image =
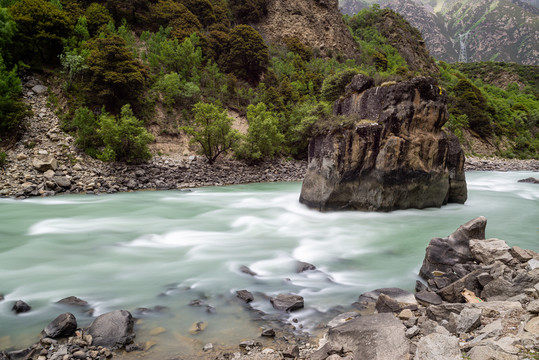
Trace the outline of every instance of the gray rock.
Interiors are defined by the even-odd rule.
[[[68,178],[64,176],[54,176],[52,180],[59,186],[63,188],[69,188],[71,185],[71,180]]]
[[[493,280],[493,276],[488,273],[484,272],[482,273],[480,273],[477,277],[478,282],[479,280],[480,285],[484,287],[485,286],[490,282]]]
[[[402,323],[392,314],[384,313],[357,317],[327,331],[327,341],[325,345],[310,356],[310,360],[322,360],[328,358],[329,355],[337,354],[342,356],[352,354],[353,359],[385,359],[400,360],[408,359],[408,355],[410,347],[409,342],[405,335],[405,328]]]
[[[245,290],[238,290],[240,291],[236,291],[236,296],[240,299],[246,303],[252,302],[254,300],[254,296],[249,291]]]
[[[539,260],[535,259],[532,259],[527,262],[527,266],[528,270],[533,270],[539,268]]]
[[[126,188],[133,189],[137,188],[138,185],[136,181],[132,179],[130,179],[127,183],[126,185],[128,187]]]
[[[338,315],[328,322],[327,326],[330,327],[335,327],[362,315],[358,312],[347,312],[342,314]]]
[[[122,310],[118,310],[101,315],[95,319],[88,330],[88,334],[92,336],[92,346],[101,346],[109,348],[115,348],[124,346],[132,342],[135,335],[133,331],[134,321],[133,317],[128,311]]]
[[[316,266],[312,264],[305,262],[298,262],[297,268],[296,271],[297,273],[301,273],[307,271],[316,270]]]
[[[62,360],[68,353],[68,349],[67,345],[59,345],[50,357],[49,360]]]
[[[275,337],[276,335],[275,330],[271,328],[269,329],[265,329],[261,332],[261,336],[266,337]]]
[[[31,310],[31,306],[30,306],[25,302],[21,300],[19,300],[15,302],[11,310],[16,314],[23,313],[27,312]]]
[[[523,183],[539,184],[539,179],[532,177],[531,177],[523,179],[517,181]]]
[[[375,308],[378,312],[379,313],[395,313],[400,312],[401,309],[399,303],[395,300],[388,296],[382,293],[379,296],[376,303]]]
[[[299,351],[299,347],[296,345],[291,345],[284,349],[282,352],[283,357],[286,358],[296,359],[298,358],[300,353]]]
[[[357,74],[359,75],[354,76],[352,80],[346,87],[345,94],[349,95],[353,93],[361,93],[366,90],[374,86],[375,84],[374,79],[371,77],[361,74]]]
[[[208,343],[204,345],[203,350],[205,352],[207,352],[213,350],[214,347],[212,343]]]
[[[527,307],[527,311],[533,314],[538,314],[539,312],[539,300],[534,300],[530,302]]]
[[[521,248],[517,246],[513,246],[510,250],[512,256],[521,263],[524,263],[532,259],[533,257],[528,251]]]
[[[525,326],[525,330],[530,333],[536,336],[539,336],[539,316],[536,316],[528,321]]]
[[[422,337],[417,344],[415,359],[418,360],[462,360],[458,338],[451,336],[435,333]]]
[[[506,264],[513,260],[513,257],[510,252],[510,248],[504,240],[495,239],[491,239],[481,240],[472,239],[470,242],[470,250],[474,258],[480,263],[489,265],[496,261],[500,261]]]
[[[497,351],[492,348],[488,346],[476,346],[471,349],[467,354],[468,358],[471,360],[517,360],[519,356],[509,354],[499,351]]]
[[[478,281],[477,276],[482,273],[482,270],[477,270],[469,274],[454,282],[440,290],[437,293],[442,299],[446,301],[455,303],[460,302],[465,302],[461,292],[466,289],[473,292],[477,295],[481,293],[481,289],[482,287]]]
[[[405,335],[408,339],[410,339],[417,335],[420,331],[419,327],[415,325],[410,328],[406,330]]]
[[[27,159],[27,155],[23,153],[18,153],[20,154],[17,154],[16,158],[18,161],[22,161]]]
[[[40,85],[34,85],[31,90],[35,93],[39,95],[46,93],[48,89],[46,86]]]
[[[426,253],[419,275],[427,280],[435,278],[435,273],[440,272],[446,274],[453,274],[455,265],[470,263],[474,261],[469,245],[471,239],[485,239],[485,231],[487,219],[482,216],[469,221],[461,226],[453,233],[447,237],[443,238],[433,238],[430,242],[426,249]],[[458,279],[449,277],[452,282]]]
[[[272,305],[275,309],[289,312],[300,309],[304,307],[304,298],[298,295],[288,294],[280,294],[275,297],[271,297],[270,301]]]
[[[75,352],[71,355],[76,359],[85,360],[87,357],[87,353],[85,351],[79,350]]]
[[[43,175],[46,179],[50,180],[55,176],[55,172],[52,170],[47,170]]]
[[[421,304],[425,306],[433,305],[437,305],[441,304],[443,300],[442,299],[439,295],[433,292],[429,291],[422,291],[415,294],[415,296],[416,300]]]
[[[481,325],[481,318],[482,310],[477,308],[471,308],[465,307],[459,314],[451,313],[449,319],[448,330],[454,334],[457,335],[464,333],[467,333],[474,330]]]
[[[54,157],[50,156],[42,156],[34,158],[32,164],[35,169],[43,173],[49,170],[55,170],[58,168],[58,164],[56,159]]]
[[[74,315],[70,313],[65,313],[60,315],[47,325],[42,332],[43,335],[52,338],[60,338],[72,336],[77,328],[77,323],[76,319]]]
[[[90,304],[86,301],[74,296],[69,296],[71,297],[64,298],[56,302],[59,304],[74,306],[85,307],[89,305]]]

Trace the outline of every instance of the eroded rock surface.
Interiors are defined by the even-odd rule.
[[[326,133],[313,137],[309,146],[309,164],[299,200],[308,206],[321,210],[335,210],[348,209],[386,211],[411,208],[439,207],[449,202],[464,203],[468,197],[464,172],[464,155],[456,137],[447,135],[441,129],[449,117],[446,108],[447,96],[444,90],[436,85],[434,79],[419,77],[405,82],[376,87],[372,87],[373,81],[364,75],[357,75],[347,89],[347,96],[337,101],[334,107],[334,114],[358,118],[353,124],[346,127],[329,128]]]

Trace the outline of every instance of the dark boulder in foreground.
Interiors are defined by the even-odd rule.
[[[449,118],[446,107],[447,95],[432,79],[420,77],[404,82],[371,88],[373,82],[363,75],[357,75],[349,87],[347,96],[336,102],[334,109],[334,114],[348,116],[345,124],[329,125],[320,124],[320,135],[314,136],[309,145],[309,162],[300,197],[300,202],[319,210],[338,210],[345,209],[385,211],[410,208],[439,207],[448,203],[464,203],[468,198],[464,170],[464,154],[457,138],[442,131],[442,127]]]
[[[134,324],[134,320],[131,314],[125,310],[117,310],[112,312],[106,313],[96,318],[88,330],[89,335],[91,335],[93,340],[92,343],[93,346],[101,346],[109,348],[119,348],[132,342],[135,336],[133,330]]]
[[[52,338],[59,338],[72,336],[75,332],[77,328],[77,323],[76,319],[74,315],[70,313],[65,313],[60,315],[45,327],[42,333],[44,336]]]
[[[27,312],[31,310],[31,306],[29,305],[25,302],[21,300],[19,300],[15,302],[11,310],[17,314],[23,313]]]

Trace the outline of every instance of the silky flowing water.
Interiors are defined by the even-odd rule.
[[[74,195],[22,200],[0,199],[0,293],[6,297],[0,304],[0,349],[25,347],[38,340],[40,331],[59,314],[70,310],[77,318],[80,326],[88,326],[95,316],[111,310],[166,307],[143,318],[136,324],[137,342],[153,341],[157,344],[153,351],[169,354],[186,352],[210,342],[217,344],[237,344],[242,339],[258,338],[260,323],[252,320],[254,312],[246,310],[235,298],[235,290],[247,289],[256,295],[252,307],[271,315],[276,313],[266,297],[282,293],[294,293],[305,297],[306,309],[292,314],[306,330],[315,329],[322,320],[321,314],[338,305],[349,306],[363,292],[382,287],[399,287],[412,291],[430,238],[447,236],[462,224],[480,215],[488,217],[487,236],[501,238],[514,245],[539,251],[539,184],[517,183],[519,179],[539,175],[531,172],[467,172],[469,198],[465,205],[451,204],[440,209],[410,210],[387,213],[343,212],[319,213],[298,203],[301,183],[270,183],[195,189],[191,191],[140,192],[98,196]],[[54,303],[67,296],[76,296],[89,302],[94,311],[93,315]],[[32,311],[17,316],[9,310],[19,298],[31,305]],[[296,274],[298,260],[316,264],[318,271]],[[189,334],[189,326],[198,321],[207,321],[208,327],[198,335]],[[243,264],[259,275],[255,277],[242,273],[239,269]],[[188,304],[195,299],[202,300],[202,306],[195,307]]]

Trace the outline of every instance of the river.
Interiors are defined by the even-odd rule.
[[[182,347],[203,345],[207,342],[237,344],[241,339],[256,338],[260,332],[258,323],[251,321],[253,314],[235,300],[235,290],[247,289],[256,295],[252,307],[270,314],[276,313],[266,297],[282,293],[294,293],[305,297],[306,309],[292,314],[304,330],[315,329],[323,320],[319,315],[337,305],[349,306],[363,292],[382,287],[399,287],[412,291],[430,238],[447,236],[462,224],[480,215],[488,217],[487,236],[506,240],[510,244],[539,251],[539,185],[517,182],[517,180],[539,174],[530,172],[467,172],[469,198],[465,205],[451,204],[438,209],[409,210],[386,213],[342,212],[318,213],[298,203],[301,183],[267,183],[195,189],[191,191],[155,191],[96,196],[90,195],[71,195],[21,200],[0,199],[0,293],[6,297],[0,304],[0,350],[28,346],[39,339],[39,332],[56,316],[69,310],[75,314],[80,326],[88,326],[95,316],[111,310],[161,307],[166,310],[143,317],[137,325],[137,341],[154,341],[168,353],[188,351]],[[89,302],[94,311],[92,316],[84,311],[60,306],[54,302],[69,296],[76,296]],[[32,306],[32,311],[17,316],[10,311],[14,301],[20,298]],[[297,260],[312,263],[319,270],[296,274]],[[198,321],[208,322],[206,330],[197,335],[190,335],[189,326]],[[249,277],[238,269],[244,264],[257,274]],[[191,300],[201,300],[202,306],[189,306]],[[166,331],[156,337],[149,334],[151,330]]]

